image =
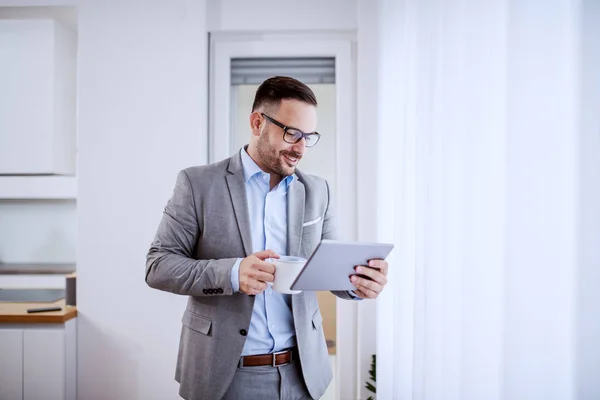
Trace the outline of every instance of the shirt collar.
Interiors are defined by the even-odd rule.
[[[265,174],[269,176],[268,174],[264,173],[251,157],[247,154],[246,147],[243,147],[240,151],[241,155],[241,159],[243,168],[244,178],[246,183],[253,177],[258,174]],[[290,185],[297,176],[294,174],[283,179],[286,189]]]

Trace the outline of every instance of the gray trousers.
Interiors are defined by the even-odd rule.
[[[267,366],[245,367],[237,369],[234,378],[223,399],[224,400],[268,400],[272,399],[283,400],[312,400],[304,382],[300,368],[299,362],[293,361],[292,363],[277,367]]]

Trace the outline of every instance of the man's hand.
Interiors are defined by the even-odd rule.
[[[270,258],[280,258],[273,250],[266,250],[251,255],[243,259],[240,264],[239,273],[239,279],[240,291],[248,295],[256,295],[262,293],[267,287],[267,282],[273,282],[274,278],[275,267],[273,264],[263,261]]]
[[[388,264],[385,260],[369,260],[369,266],[359,266],[355,267],[356,273],[365,277],[354,275],[351,276],[351,282],[357,289],[353,291],[358,297],[372,299],[376,298],[383,289],[387,282]]]

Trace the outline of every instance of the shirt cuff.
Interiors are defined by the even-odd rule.
[[[234,293],[239,291],[239,270],[242,259],[240,258],[239,257],[233,266],[231,272],[231,283],[232,289]]]
[[[359,301],[363,300],[364,299],[360,297],[355,294],[354,291],[348,291],[348,294],[353,298],[351,299]]]

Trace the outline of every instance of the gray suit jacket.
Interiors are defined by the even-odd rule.
[[[180,395],[187,400],[218,399],[222,397],[233,379],[249,328],[255,297],[238,292],[234,293],[231,286],[231,271],[236,259],[250,255],[252,247],[244,177],[240,154],[214,164],[186,169],[179,173],[172,197],[166,205],[162,220],[147,256],[146,283],[154,288],[190,297],[182,319],[182,327],[175,379],[180,383]],[[297,178],[288,188],[288,254],[308,258],[322,238],[335,238],[335,230],[329,189],[325,180],[296,171]],[[322,325],[322,319],[315,292],[303,292],[292,296],[292,307],[301,366],[306,385],[313,399],[321,397],[331,381],[332,375]],[[334,292],[338,297],[350,298],[346,292]],[[321,217],[320,221],[303,227],[305,222],[313,221]]]

